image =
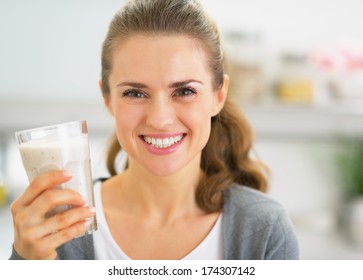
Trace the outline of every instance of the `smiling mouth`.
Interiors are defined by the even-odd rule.
[[[161,149],[165,149],[173,146],[180,142],[186,135],[187,134],[182,134],[178,135],[170,137],[158,138],[144,135],[140,136],[141,139],[148,144],[154,147],[155,148]]]

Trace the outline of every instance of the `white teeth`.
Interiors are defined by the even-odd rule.
[[[156,140],[156,146],[162,146],[163,144],[162,139],[158,138]]]
[[[178,136],[166,138],[155,138],[147,136],[144,136],[144,141],[153,146],[157,148],[167,148],[179,142],[183,137],[182,135],[178,135]]]
[[[162,145],[166,147],[169,146],[169,139],[168,138],[164,138],[162,142]]]

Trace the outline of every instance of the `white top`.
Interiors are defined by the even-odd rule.
[[[95,251],[95,259],[100,260],[130,260],[130,258],[126,255],[113,238],[108,226],[103,210],[101,195],[101,182],[97,182],[94,187],[97,223],[98,225],[98,230],[93,233],[93,239]],[[183,258],[183,260],[219,260],[224,258],[223,253],[222,214],[221,214],[211,231],[207,236],[196,248]]]

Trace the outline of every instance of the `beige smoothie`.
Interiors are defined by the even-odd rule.
[[[90,161],[88,140],[87,135],[82,135],[71,137],[66,137],[63,139],[52,139],[52,136],[46,137],[19,144],[19,147],[23,162],[29,181],[31,181],[36,177],[47,171],[60,169],[69,171],[72,175],[72,179],[57,187],[62,188],[68,188],[76,190],[85,198],[93,200],[88,202],[89,205],[94,205],[94,201],[92,189],[92,179]],[[66,205],[59,207],[48,213],[48,217],[57,212],[63,211],[69,209],[71,205]],[[95,225],[93,222],[91,225]]]

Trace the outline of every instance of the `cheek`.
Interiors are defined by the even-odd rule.
[[[202,142],[206,142],[209,138],[210,131],[211,127],[211,112],[209,107],[207,106],[198,106],[193,110],[189,110],[187,114],[184,114],[184,120],[187,125],[191,131],[193,137],[195,137]]]
[[[126,146],[127,146],[127,139],[137,137],[135,131],[138,125],[140,124],[142,116],[141,115],[136,108],[129,108],[129,106],[120,106],[115,108],[114,112],[114,116],[116,125],[116,129],[119,140],[121,145]]]

